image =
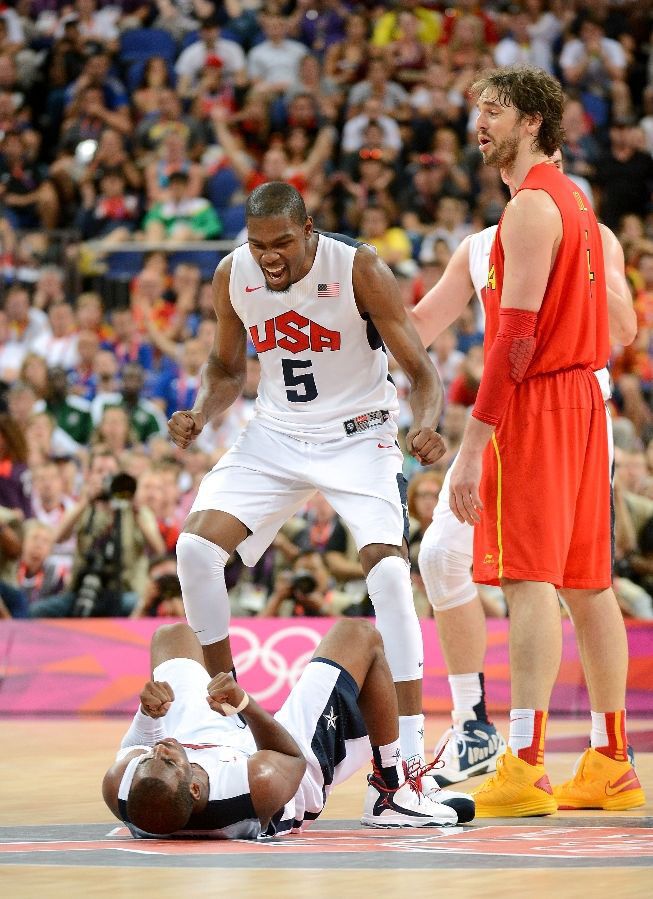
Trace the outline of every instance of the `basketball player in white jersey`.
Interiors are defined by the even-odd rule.
[[[467,795],[433,789],[427,797],[420,782],[408,779],[400,748],[396,694],[379,632],[366,622],[349,620],[337,623],[322,641],[282,708],[273,718],[242,690],[230,673],[219,673],[212,679],[204,666],[202,647],[188,624],[162,626],[151,639],[152,679],[141,692],[141,704],[123,740],[115,762],[103,779],[103,796],[110,809],[138,837],[178,834],[230,839],[247,839],[301,831],[319,816],[332,789],[373,758],[362,823],[380,827],[412,827],[463,823],[474,818],[474,800]]]
[[[442,786],[495,770],[496,758],[505,750],[505,741],[487,717],[483,669],[486,646],[485,616],[477,590],[472,581],[473,527],[457,520],[449,506],[450,466],[431,523],[420,546],[419,566],[435,616],[440,643],[448,672],[453,704],[453,727],[441,738],[448,741],[441,756],[445,766],[435,773],[435,779]],[[441,279],[409,313],[426,347],[459,316],[474,291],[483,307],[482,292],[487,283],[489,254],[497,228],[492,226],[463,240],[452,256]],[[629,345],[636,335],[636,318],[625,277],[623,251],[616,237],[606,226],[600,224],[605,263],[611,340],[614,344]],[[605,402],[610,398],[610,380],[607,368],[596,372]],[[559,151],[550,160],[562,169],[562,157]],[[608,417],[609,444],[612,448],[612,428]]]
[[[203,480],[177,545],[178,568],[187,619],[203,646],[209,673],[232,667],[228,638],[229,605],[224,576],[225,563],[236,548],[245,564],[254,565],[284,523],[319,489],[346,524],[355,539],[398,696],[403,757],[423,762],[423,721],[421,699],[423,652],[421,633],[413,602],[406,547],[407,513],[401,451],[397,443],[397,393],[389,376],[384,342],[410,380],[413,425],[406,438],[407,448],[422,464],[431,464],[444,453],[444,443],[434,429],[442,407],[442,387],[437,374],[404,310],[394,276],[371,248],[315,232],[299,192],[284,182],[270,182],[252,191],[246,205],[248,241],[220,262],[213,280],[217,326],[215,346],[206,364],[194,409],[175,413],[169,423],[169,435],[180,447],[187,447],[211,418],[227,409],[239,395],[244,382],[246,341],[249,335],[260,358],[261,376],[254,416],[236,443]]]

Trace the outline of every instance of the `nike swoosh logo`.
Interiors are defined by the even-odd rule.
[[[612,796],[623,791],[639,788],[641,785],[634,770],[629,778],[623,782],[623,778],[617,781],[614,785],[608,781],[605,788],[605,792],[607,796]]]
[[[247,293],[255,291],[259,289],[262,289],[263,285],[258,285],[260,286],[252,287],[247,286],[246,285],[245,290]]]
[[[378,448],[393,448],[393,445],[383,445],[379,443],[377,445]]]

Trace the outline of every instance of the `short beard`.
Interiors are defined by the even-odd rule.
[[[483,154],[483,161],[485,165],[491,166],[510,171],[514,165],[519,151],[519,137],[513,133],[507,137],[490,152]]]

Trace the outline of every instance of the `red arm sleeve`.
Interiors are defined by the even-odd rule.
[[[536,343],[535,332],[538,314],[529,310],[501,308],[499,315],[499,329],[493,345],[487,357],[481,382],[472,415],[484,423],[495,426],[499,423],[508,405],[516,386],[523,380],[534,353]]]

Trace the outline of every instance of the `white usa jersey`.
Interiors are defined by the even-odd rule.
[[[469,268],[471,278],[475,291],[480,302],[483,316],[484,316],[484,306],[482,294],[482,289],[487,286],[490,252],[497,230],[497,226],[491,226],[478,233],[473,234],[468,238]]]
[[[262,371],[254,415],[265,427],[308,442],[321,443],[370,431],[393,441],[397,431],[398,403],[396,390],[388,375],[387,357],[381,340],[372,322],[361,317],[355,302],[352,275],[356,246],[323,234],[319,234],[314,263],[307,275],[284,292],[268,290],[261,270],[246,244],[233,251],[230,281],[230,297],[233,308],[242,321],[259,357]]]

